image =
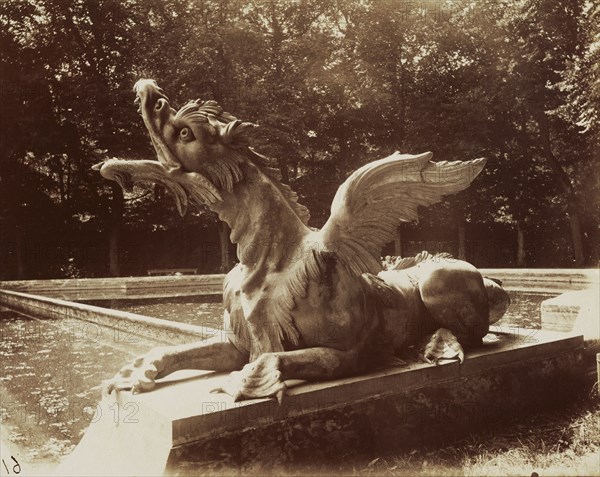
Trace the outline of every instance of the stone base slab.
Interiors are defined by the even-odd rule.
[[[161,473],[177,475],[210,473],[218,466],[248,472],[285,465],[300,458],[316,462],[335,452],[349,453],[367,448],[403,447],[452,440],[493,419],[517,415],[570,397],[582,379],[583,337],[540,330],[519,330],[521,334],[498,333],[499,339],[469,353],[462,366],[455,362],[435,366],[417,362],[360,376],[317,383],[289,382],[290,387],[281,405],[275,399],[256,399],[234,403],[228,395],[209,393],[227,377],[223,373],[179,372],[162,381],[153,392],[135,395],[125,392],[119,393],[117,401],[104,400],[102,417],[88,429],[84,440],[58,473],[83,475],[94,474],[102,467],[104,475],[157,475]],[[111,447],[110,455],[102,455],[95,442],[123,443]],[[118,465],[98,467],[107,458]],[[116,425],[114,408],[119,410]]]

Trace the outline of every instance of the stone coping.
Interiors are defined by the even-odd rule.
[[[96,278],[9,281],[0,281],[0,289],[4,289],[71,300],[115,299],[172,297],[198,295],[221,295],[225,274],[210,274],[208,275],[185,275],[179,276]],[[485,275],[500,279],[508,290],[534,292],[554,293],[572,289],[580,289],[600,282],[600,269],[527,269],[485,268],[479,270]]]
[[[128,336],[141,336],[165,344],[172,344],[196,341],[209,338],[224,332],[205,326],[198,326],[150,317],[128,312],[106,308],[48,297],[7,290],[0,290],[0,305],[28,316],[40,319],[76,319],[115,329],[115,333],[119,333],[122,339],[126,340]]]
[[[543,301],[541,305],[541,315],[542,327],[545,329],[568,332],[572,331],[583,335],[586,340],[600,340],[600,292],[597,286],[592,288],[564,293],[556,297]]]
[[[593,286],[597,287],[600,280],[600,269],[511,269],[503,268],[487,269],[483,269],[479,269],[483,275],[495,278],[502,280],[503,287],[508,291],[531,293],[558,294],[573,290],[579,290]]]
[[[482,274],[487,275],[497,275],[501,277],[513,278],[525,281],[560,281],[572,283],[599,283],[600,279],[600,268],[581,269],[553,268],[538,269],[532,268],[479,268]]]
[[[229,436],[252,435],[272,425],[293,422],[305,417],[304,426],[314,417],[324,413],[378,406],[386,413],[385,401],[398,399],[397,404],[411,396],[418,401],[422,393],[433,392],[430,397],[435,400],[435,390],[450,386],[462,386],[470,382],[474,383],[472,398],[485,407],[491,377],[502,375],[511,377],[520,382],[516,389],[511,379],[501,380],[502,386],[493,393],[506,392],[505,402],[528,387],[532,375],[554,386],[563,374],[550,362],[563,363],[576,373],[580,363],[578,359],[583,348],[583,338],[577,335],[537,330],[527,330],[520,334],[502,333],[494,330],[500,340],[486,343],[477,351],[469,352],[464,363],[450,362],[438,366],[417,362],[404,367],[391,368],[359,376],[320,382],[291,381],[281,404],[274,399],[255,399],[234,403],[229,395],[209,392],[228,378],[226,373],[180,371],[160,381],[152,392],[133,395],[129,392],[120,392],[104,398],[98,406],[96,415],[79,445],[61,464],[56,475],[96,475],[100,467],[104,475],[159,475],[163,473],[170,454],[190,451],[194,460],[201,458],[203,442],[218,441]],[[394,422],[395,417],[391,415],[386,418]],[[518,406],[519,399],[512,404]]]
[[[210,275],[154,276],[103,278],[59,279],[12,281],[0,281],[0,289],[4,289],[71,300],[86,300],[101,299],[171,297],[195,295],[221,295],[225,274],[213,274]]]

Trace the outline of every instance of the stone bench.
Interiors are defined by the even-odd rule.
[[[160,276],[189,275],[197,275],[197,268],[171,268],[169,269],[150,269],[146,271],[149,276]]]

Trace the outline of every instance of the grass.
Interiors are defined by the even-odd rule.
[[[430,476],[464,475],[468,476],[493,475],[503,476],[514,475],[579,475],[583,476],[600,475],[600,400],[596,386],[577,401],[565,408],[536,413],[523,419],[498,422],[484,430],[472,434],[462,440],[447,446],[428,449],[415,449],[375,457],[362,468],[354,468],[350,473],[355,475]]]
[[[600,476],[600,399],[597,388],[590,386],[579,398],[567,406],[549,410],[542,410],[524,417],[496,421],[449,445],[389,451],[384,454],[332,455],[324,462],[315,462],[308,455],[294,465],[284,467],[263,469],[245,469],[240,475],[332,476],[345,475],[363,477],[388,476],[561,476]],[[241,470],[234,466],[218,465],[214,468],[202,468],[201,475],[239,475]],[[181,475],[198,475],[199,469],[191,468],[183,471]],[[30,469],[34,475],[47,475],[39,469]]]
[[[255,468],[251,466],[241,469],[241,475],[334,476],[342,475],[364,477],[389,476],[600,476],[600,398],[595,369],[595,353],[589,353],[587,369],[593,360],[594,368],[585,387],[574,389],[570,401],[553,403],[551,407],[487,423],[463,438],[443,445],[408,448],[402,442],[394,449],[372,453],[331,453],[325,456],[304,455],[293,463]],[[201,475],[240,475],[240,469],[229,464],[199,471]],[[189,475],[198,475],[199,468],[194,468]]]

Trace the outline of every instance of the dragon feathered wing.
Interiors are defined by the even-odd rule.
[[[349,271],[358,276],[366,272],[377,274],[381,270],[380,255],[382,247],[394,239],[397,226],[402,222],[416,220],[418,206],[428,206],[440,201],[443,196],[456,193],[466,188],[481,171],[485,164],[485,159],[481,158],[469,161],[439,162],[432,162],[430,152],[418,155],[401,154],[397,152],[388,157],[369,163],[357,170],[339,187],[332,204],[330,217],[321,231],[323,242],[327,249],[334,252],[340,261],[345,264]]]

